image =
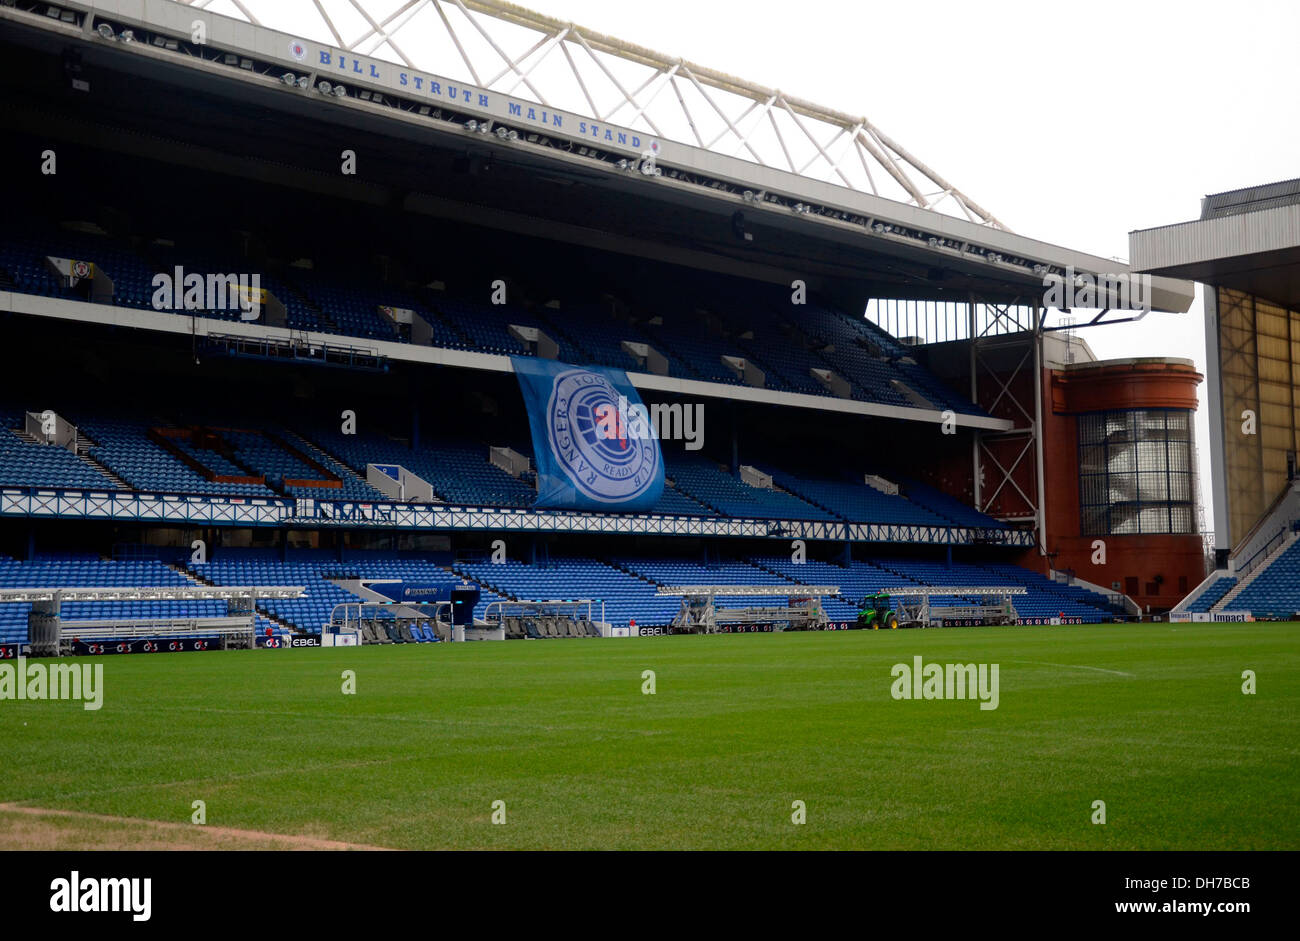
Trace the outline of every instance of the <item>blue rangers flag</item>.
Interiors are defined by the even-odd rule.
[[[622,370],[600,367],[581,367],[533,357],[511,357],[527,408],[538,475],[537,507],[597,510],[645,511],[657,504],[664,490],[664,468],[661,450],[638,394]]]

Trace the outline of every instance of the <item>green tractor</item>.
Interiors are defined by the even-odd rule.
[[[897,616],[890,606],[890,595],[884,592],[866,596],[863,601],[863,607],[859,612],[857,622],[859,627],[865,629],[897,629],[899,625]]]

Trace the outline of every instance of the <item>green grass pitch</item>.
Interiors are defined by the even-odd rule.
[[[1256,623],[996,628],[521,642],[104,657],[104,706],[94,713],[73,702],[0,702],[0,803],[190,825],[193,801],[205,801],[208,825],[396,848],[887,849],[1296,849],[1300,840],[1300,626]],[[1000,706],[983,712],[976,701],[895,701],[890,668],[919,654],[927,663],[999,663]],[[114,826],[102,817],[60,823],[64,831]],[[343,670],[356,671],[356,695],[342,694]],[[1256,671],[1257,693],[1243,695],[1243,670]],[[655,695],[642,693],[644,670],[655,671]],[[505,801],[505,825],[492,823],[494,801]],[[1106,824],[1091,823],[1097,800],[1105,801]],[[794,801],[806,806],[806,824],[792,823]]]

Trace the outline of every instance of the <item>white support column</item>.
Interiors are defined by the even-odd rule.
[[[1205,486],[1212,492],[1214,545],[1216,550],[1231,550],[1233,543],[1228,509],[1225,428],[1222,391],[1219,319],[1216,288],[1212,285],[1201,285],[1203,293],[1204,323],[1206,350],[1206,399],[1208,407],[1209,441],[1211,464],[1211,479]]]

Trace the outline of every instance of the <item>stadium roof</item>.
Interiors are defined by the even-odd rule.
[[[800,278],[848,308],[878,297],[1034,306],[1043,303],[1049,278],[1124,276],[1129,265],[999,229],[997,220],[869,122],[514,7],[482,0],[196,0],[188,5],[170,0],[63,0],[46,15],[0,4],[0,19],[24,28],[5,31],[4,40],[49,54],[76,52],[101,91],[90,115],[41,106],[48,66],[15,70],[8,126],[44,137],[93,141],[98,147],[351,199],[396,205],[408,212],[781,283]],[[302,173],[315,156],[357,145],[363,139],[369,165],[386,167],[381,179]],[[1194,297],[1190,283],[1153,278],[1150,309],[1185,312]],[[243,149],[213,145],[225,134],[242,135]]]
[[[1183,278],[1246,292],[1289,307],[1300,307],[1300,179],[1229,191],[1204,197],[1200,220],[1130,232],[1130,252],[1133,270],[1177,278]]]
[[[941,211],[1004,230],[997,218],[863,116],[846,114],[703,66],[499,0],[177,0],[196,8],[227,14],[345,50],[436,73],[483,88],[514,95],[673,140],[897,200],[921,208]]]
[[[1206,196],[1202,202],[1201,220],[1260,211],[1278,207],[1300,204],[1300,178],[1292,180],[1244,188]]]

